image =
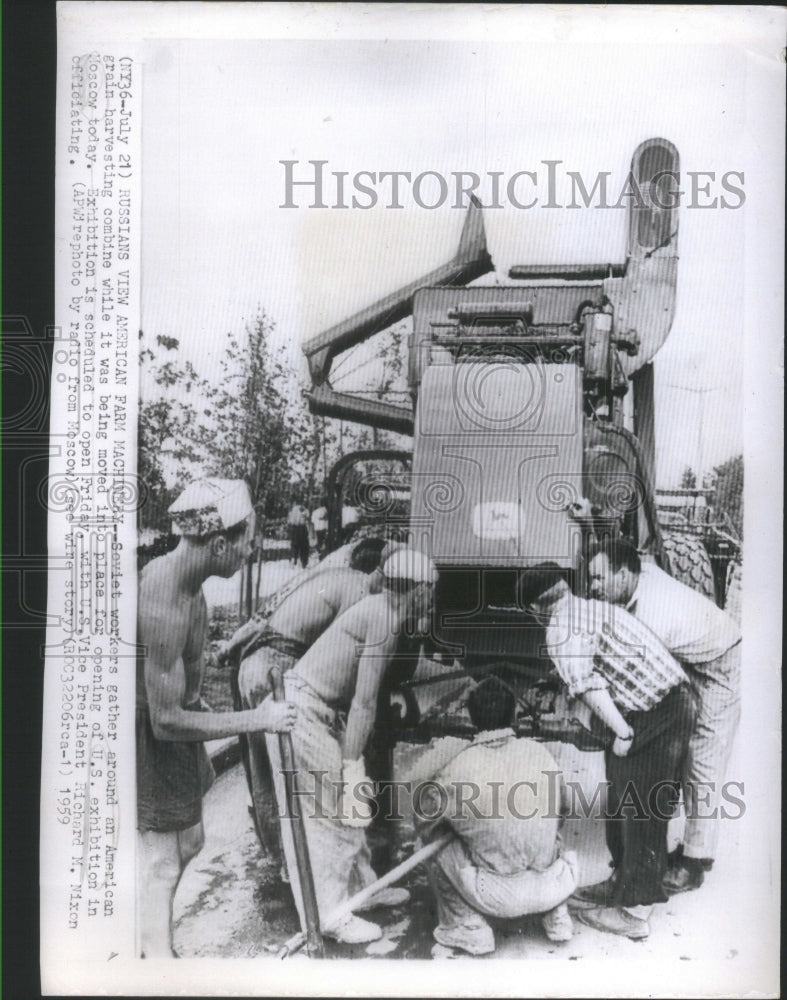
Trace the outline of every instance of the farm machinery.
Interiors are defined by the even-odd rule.
[[[412,435],[412,452],[362,452],[342,458],[329,480],[329,534],[336,542],[348,472],[364,462],[376,470],[354,478],[353,504],[391,529],[407,530],[412,544],[430,555],[439,571],[430,641],[439,658],[458,661],[471,678],[493,671],[513,684],[525,700],[547,673],[542,630],[516,602],[516,585],[521,569],[548,561],[573,574],[577,591],[583,593],[591,534],[622,534],[635,542],[642,554],[679,578],[686,567],[685,552],[702,544],[700,533],[662,525],[654,485],[655,454],[653,357],[669,335],[674,313],[678,258],[678,209],[670,190],[679,174],[679,154],[670,142],[657,137],[643,142],[632,155],[630,179],[637,193],[627,206],[627,255],[622,263],[512,266],[505,284],[482,283],[495,270],[486,243],[482,209],[475,200],[468,209],[457,253],[448,263],[309,340],[304,346],[313,385],[307,399],[313,413]],[[407,316],[412,316],[408,363],[409,407],[338,392],[330,385],[333,359]],[[415,739],[421,678],[412,678],[405,650],[387,691],[397,687],[404,710],[397,722]],[[531,697],[528,727],[543,734],[545,715]],[[591,523],[574,515],[583,503]],[[405,482],[410,502],[401,504]]]

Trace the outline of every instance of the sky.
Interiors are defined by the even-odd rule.
[[[296,208],[285,208],[285,160],[296,160],[296,177],[309,176],[309,159],[326,160],[325,171],[434,171],[446,176],[453,172],[536,171],[542,204],[546,197],[546,160],[559,160],[558,203],[571,201],[565,171],[576,171],[591,181],[598,171],[611,172],[610,189],[619,190],[636,146],[649,136],[664,136],[678,147],[683,171],[714,171],[711,196],[722,194],[720,176],[747,166],[745,68],[741,51],[724,45],[532,43],[514,42],[379,40],[155,40],[145,47],[142,324],[147,335],[172,335],[203,375],[212,371],[230,331],[239,333],[261,306],[277,323],[280,348],[306,378],[302,341],[450,258],[456,247],[465,213],[449,204],[429,211],[405,197],[403,209],[310,209],[307,190],[295,192]],[[661,487],[674,486],[686,465],[708,469],[742,450],[742,289],[745,208],[685,208],[679,216],[679,269],[675,318],[670,336],[656,359],[657,481]],[[625,212],[593,208],[514,208],[485,211],[487,238],[499,282],[513,263],[622,262],[625,255]],[[333,201],[333,185],[326,187],[326,203]]]

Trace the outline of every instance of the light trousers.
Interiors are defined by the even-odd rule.
[[[324,931],[327,916],[353,895],[376,880],[364,829],[344,826],[339,820],[342,773],[342,748],[338,737],[336,714],[298,675],[290,673],[284,677],[285,697],[298,707],[297,723],[291,734],[295,759],[298,810],[303,817],[320,919]],[[294,898],[303,930],[305,922],[300,880],[295,854],[291,820],[287,818],[285,788],[278,734],[267,734],[267,743],[281,820],[282,843]]]
[[[739,643],[715,660],[704,664],[686,664],[696,705],[696,722],[689,742],[683,784],[686,823],[684,833],[684,856],[711,860],[715,857],[724,802],[722,789],[727,776],[727,769],[741,715],[741,644]]]

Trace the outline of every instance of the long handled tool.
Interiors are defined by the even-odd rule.
[[[303,817],[296,804],[295,791],[295,782],[296,768],[292,740],[289,732],[283,732],[278,735],[285,789],[287,813],[290,819],[302,896],[306,926],[306,933],[304,940],[310,957],[324,958],[324,946],[320,928],[318,909]],[[269,673],[275,701],[283,701],[285,697],[282,674],[279,668],[273,667]]]
[[[337,907],[326,920],[327,927],[333,925],[365,903],[380,891],[398,881],[406,874],[422,863],[438,854],[454,837],[454,833],[448,832],[433,842],[420,849],[393,869]],[[285,942],[277,956],[283,959],[299,950],[307,940],[307,936],[300,932]]]

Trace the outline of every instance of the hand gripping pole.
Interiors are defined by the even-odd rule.
[[[289,732],[282,732],[278,734],[285,790],[287,814],[290,819],[303,902],[306,930],[304,939],[310,957],[324,958],[324,946],[320,928],[318,909],[303,817],[296,803],[295,790],[296,767],[291,736]],[[274,700],[282,702],[285,698],[282,674],[279,668],[273,667],[270,672]]]

